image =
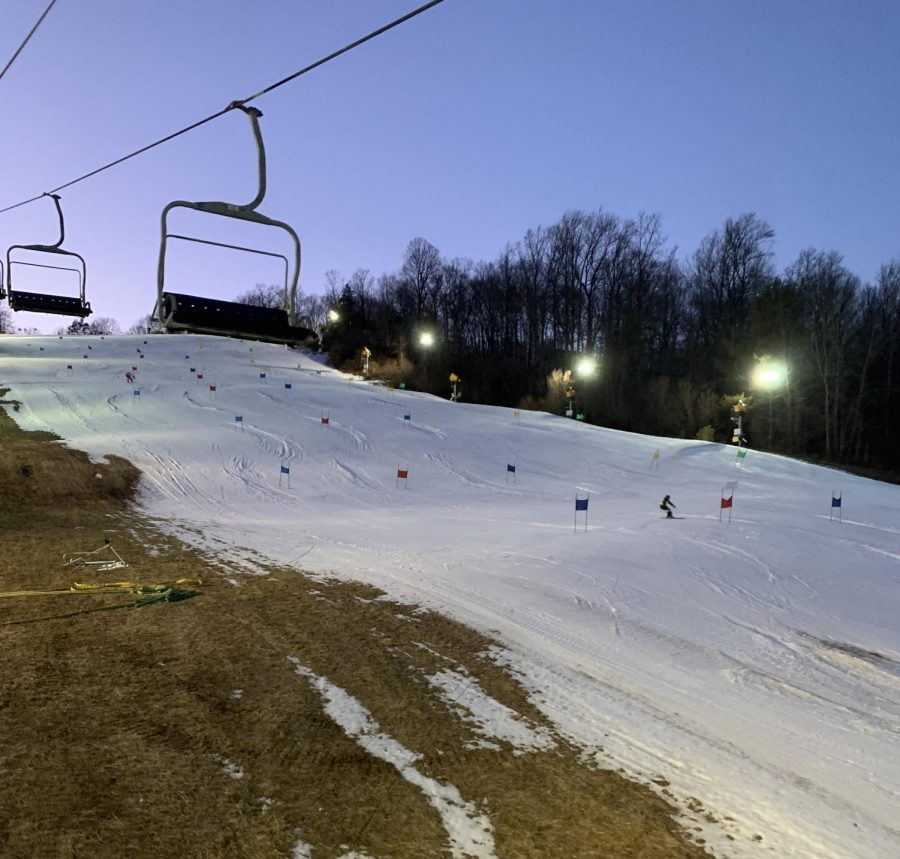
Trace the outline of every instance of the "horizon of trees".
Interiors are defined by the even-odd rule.
[[[589,422],[644,433],[731,442],[733,405],[744,394],[743,433],[752,446],[830,462],[900,470],[900,457],[889,437],[900,391],[900,257],[882,266],[873,284],[864,283],[844,266],[840,253],[808,248],[779,273],[773,258],[774,230],[754,213],[728,219],[682,261],[666,243],[659,214],[625,219],[599,209],[595,212],[569,211],[554,225],[530,230],[489,262],[442,258],[437,248],[421,237],[409,242],[399,271],[376,276],[360,268],[345,282],[335,270],[327,274],[326,305],[341,317],[325,327],[323,345],[336,365],[359,372],[363,346],[372,349],[372,375],[378,373],[439,395],[450,396],[449,373],[457,373],[466,401],[564,412],[567,386],[574,387],[576,408]],[[765,391],[754,380],[753,370],[768,359],[783,362],[788,371],[784,385]],[[600,371],[590,380],[572,373],[585,354],[597,356]],[[428,329],[437,343],[427,350],[417,345],[418,332]]]

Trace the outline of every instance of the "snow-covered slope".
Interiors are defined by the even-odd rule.
[[[282,347],[188,336],[153,337],[0,339],[0,379],[24,405],[14,416],[25,429],[51,429],[90,454],[120,453],[144,471],[142,504],[186,539],[221,553],[251,572],[260,557],[373,582],[395,596],[437,607],[498,636],[508,649],[497,655],[521,674],[542,709],[605,765],[667,780],[678,797],[696,796],[720,822],[705,832],[722,856],[889,857],[900,853],[900,488],[752,451],[738,469],[734,450],[718,444],[660,439],[594,428],[555,416],[451,402],[353,380]],[[738,480],[731,524],[718,521],[721,489]],[[657,503],[669,492],[684,519],[665,522]],[[843,493],[843,524],[830,521],[832,490]],[[576,495],[590,498],[586,532],[582,513],[574,532]],[[123,375],[133,364],[138,368],[134,387]],[[397,468],[408,469],[408,481],[397,481]]]

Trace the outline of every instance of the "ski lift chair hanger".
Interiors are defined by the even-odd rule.
[[[86,265],[84,259],[78,254],[61,248],[65,236],[63,215],[60,204],[60,196],[56,194],[44,194],[54,200],[59,219],[60,237],[56,244],[48,245],[37,244],[27,245],[13,245],[6,252],[6,269],[7,279],[5,293],[0,282],[0,298],[6,297],[12,310],[72,316],[84,318],[92,313],[90,305],[85,299],[86,277]],[[72,297],[14,290],[12,272],[14,264],[30,265],[37,267],[77,271],[79,280],[79,298]],[[12,251],[17,249],[36,252],[57,254],[76,258],[81,264],[80,268],[72,269],[67,267],[44,265],[11,259]]]
[[[293,345],[309,343],[315,340],[315,332],[296,324],[296,295],[301,262],[301,247],[298,235],[288,224],[268,217],[255,210],[264,199],[266,188],[266,167],[265,152],[258,120],[262,115],[258,109],[234,102],[232,106],[241,110],[249,117],[257,147],[259,184],[257,195],[250,203],[243,205],[214,201],[203,202],[173,201],[164,208],[161,218],[161,242],[157,278],[158,294],[155,315],[166,330],[225,336]],[[169,233],[167,227],[168,213],[175,208],[184,208],[280,228],[291,237],[295,250],[293,271],[285,278],[284,301],[282,308],[270,308],[165,291],[165,263],[167,242],[170,237],[267,255],[278,255],[239,246],[204,241]]]

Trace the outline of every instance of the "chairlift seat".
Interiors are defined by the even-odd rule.
[[[290,344],[313,343],[317,338],[315,332],[305,327],[291,325],[288,314],[284,309],[264,307],[195,296],[181,293],[165,292],[162,297],[161,319],[169,330],[183,330],[195,333],[203,333]]]
[[[24,311],[71,316],[82,318],[89,316],[92,312],[89,302],[83,302],[81,298],[13,290],[9,290],[8,304],[15,311]]]

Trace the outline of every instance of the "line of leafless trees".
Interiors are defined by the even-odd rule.
[[[900,259],[883,265],[874,283],[861,283],[835,251],[806,250],[781,273],[773,262],[773,229],[753,213],[729,219],[684,260],[667,243],[657,214],[625,219],[603,211],[574,211],[550,227],[533,229],[489,263],[445,258],[424,238],[410,241],[400,271],[375,277],[362,268],[346,280],[330,271],[324,301],[309,309],[312,323],[325,326],[324,344],[337,364],[358,369],[363,345],[373,350],[380,371],[439,394],[449,394],[448,373],[461,375],[465,400],[563,410],[567,383],[575,387],[578,406],[589,421],[640,432],[730,440],[732,395],[745,393],[750,405],[744,417],[745,434],[753,445],[822,459],[889,469],[900,468],[900,456],[890,437],[900,398]],[[786,383],[771,391],[755,390],[752,371],[765,358],[780,360],[789,368]],[[584,352],[598,356],[601,370],[592,381],[566,375]],[[427,351],[418,345],[418,332],[427,327],[436,335],[436,345]],[[335,309],[340,319],[326,323],[325,311]]]

